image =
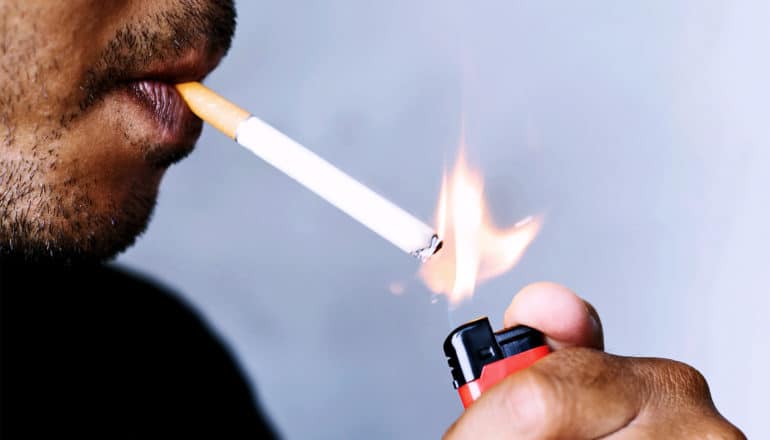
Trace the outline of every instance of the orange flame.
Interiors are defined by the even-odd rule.
[[[494,225],[490,218],[483,195],[483,179],[481,174],[467,166],[462,146],[456,163],[448,179],[445,173],[442,183],[437,210],[437,231],[444,243],[443,249],[421,267],[420,276],[432,292],[446,294],[453,305],[471,297],[477,284],[502,274],[511,269],[520,259],[541,228],[541,218],[528,217],[508,228],[500,229]]]

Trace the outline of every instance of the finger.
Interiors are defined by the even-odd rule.
[[[544,439],[549,438],[591,439],[603,437],[620,431],[630,424],[638,415],[648,394],[628,363],[627,359],[606,354],[596,350],[583,348],[571,348],[553,353],[527,369],[510,376],[486,392],[470,407],[444,437],[451,440],[486,438]]]
[[[578,346],[600,349],[604,348],[602,326],[597,312],[590,304],[565,287],[554,283],[546,282],[540,282],[528,286],[521,290],[513,299],[505,313],[505,327],[524,325],[537,329],[545,334],[548,343],[554,350]]]

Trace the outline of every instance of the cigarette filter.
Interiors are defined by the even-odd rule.
[[[441,240],[432,228],[401,208],[365,186],[306,148],[266,123],[230,102],[199,83],[191,82],[176,85],[177,89],[195,114],[255,154],[349,215],[407,253],[425,261],[441,248]]]
[[[529,366],[550,352],[542,334],[536,330],[525,326],[517,326],[494,333],[487,317],[483,317],[460,326],[450,333],[444,343],[444,351],[451,369],[454,388],[458,390],[463,406],[467,408],[487,390],[509,375]]]

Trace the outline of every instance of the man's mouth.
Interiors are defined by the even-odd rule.
[[[202,128],[202,121],[192,113],[173,85],[180,82],[202,80],[220,61],[222,54],[217,54],[207,57],[200,56],[199,52],[189,51],[179,59],[168,62],[151,63],[149,67],[138,73],[130,75],[119,89],[127,93],[131,101],[142,109],[145,118],[149,123],[150,130],[143,133],[149,142],[144,152],[146,157],[154,166],[165,167],[179,160],[191,152]]]
[[[202,121],[192,113],[172,84],[155,80],[140,80],[129,83],[129,90],[135,102],[142,106],[145,112],[149,114],[156,128],[151,137],[156,149],[160,148],[177,150],[174,159],[176,160],[189,153],[202,128]],[[157,165],[164,165],[163,161]]]
[[[121,121],[117,129],[123,133],[122,139],[115,137],[114,142],[126,148],[128,153],[138,152],[152,165],[164,168],[190,152],[201,130],[202,122],[192,114],[174,88],[175,84],[188,81],[200,81],[215,68],[229,47],[235,23],[235,14],[232,1],[222,0],[215,2],[194,2],[196,7],[165,14],[154,20],[131,23],[120,29],[104,47],[89,69],[85,71],[78,87],[73,90],[77,100],[77,108],[70,114],[63,117],[63,124],[69,124],[90,113],[95,106],[104,103],[102,117],[104,121]]]
[[[202,122],[191,113],[173,86],[180,82],[202,80],[219,62],[230,46],[235,24],[235,10],[232,0],[178,2],[177,6],[151,16],[128,23],[118,29],[94,60],[92,66],[84,72],[78,87],[73,88],[74,99],[77,103],[70,114],[62,115],[62,125],[68,125],[89,114],[94,107],[103,103],[99,117],[118,133],[103,133],[130,154],[139,153],[151,164],[161,167],[169,165],[191,151],[202,127]]]

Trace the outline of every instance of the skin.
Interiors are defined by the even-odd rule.
[[[118,85],[132,75],[196,50],[212,69],[228,49],[235,23],[232,1],[171,0],[70,0],[64,1],[0,0],[0,205],[0,256],[21,257],[32,260],[103,260],[128,247],[145,228],[154,206],[160,181],[167,167],[190,151],[200,131],[200,121],[188,128],[186,138],[173,145],[164,144],[156,127],[137,106],[127,102],[127,95],[116,92]]]
[[[719,414],[712,401],[707,383],[697,370],[680,362],[664,359],[624,357],[603,353],[603,333],[600,319],[594,308],[567,288],[551,283],[538,283],[526,287],[516,295],[505,313],[505,326],[526,325],[538,329],[544,333],[553,352],[523,371],[513,374],[484,393],[455,423],[444,436],[445,440],[478,439],[744,439],[744,435]]]
[[[167,167],[190,151],[201,126],[186,127],[188,135],[177,146],[161,143],[157,126],[116,90],[119,84],[135,72],[194,51],[204,54],[211,69],[228,49],[235,22],[231,1],[175,0],[66,0],[0,0],[0,241],[0,257],[59,263],[109,258],[129,246],[145,228],[153,208],[160,181]],[[482,396],[447,432],[446,439],[657,438],[743,438],[742,434],[719,415],[712,402],[705,380],[697,371],[676,361],[619,357],[603,353],[602,327],[593,308],[567,289],[553,284],[536,284],[521,291],[506,312],[506,325],[526,324],[544,331],[554,352],[525,371],[512,375]]]

